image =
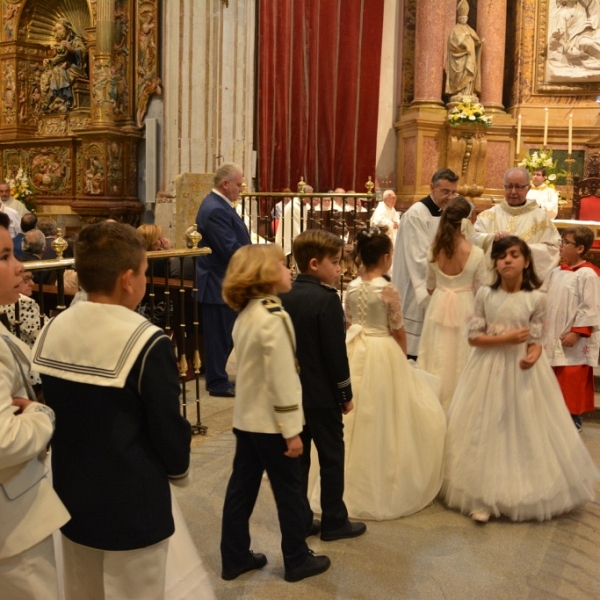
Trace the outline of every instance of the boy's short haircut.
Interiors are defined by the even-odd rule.
[[[328,231],[319,229],[309,229],[299,234],[294,240],[293,245],[293,255],[299,272],[304,274],[308,273],[310,260],[314,258],[319,262],[328,257],[333,257],[340,253],[344,245],[342,238]]]
[[[232,309],[239,312],[247,305],[250,299],[259,297],[274,293],[274,288],[281,280],[281,263],[284,259],[284,254],[282,248],[275,244],[253,244],[240,247],[231,258],[223,282],[222,296],[225,301]]]
[[[145,240],[132,226],[114,222],[103,221],[84,227],[79,234],[75,246],[75,265],[80,285],[88,293],[99,293],[110,294],[114,291],[119,275],[130,269],[137,273],[141,267],[146,253]]]
[[[566,234],[571,234],[577,246],[581,245],[585,248],[582,254],[581,253],[582,259],[590,249],[594,241],[595,236],[593,231],[587,227],[583,226],[574,226],[563,229],[561,233],[563,240]]]

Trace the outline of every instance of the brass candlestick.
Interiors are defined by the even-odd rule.
[[[575,161],[572,157],[572,154],[570,153],[568,158],[564,160],[567,165],[566,184],[566,196],[567,202],[572,203],[573,199],[573,181],[572,166]]]

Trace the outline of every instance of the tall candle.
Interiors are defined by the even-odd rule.
[[[545,110],[544,131],[543,142],[543,146],[546,147],[547,145],[548,128],[549,120],[549,110],[546,106]]]
[[[520,114],[518,115],[517,130],[516,152],[517,157],[520,156],[521,136],[522,119],[522,115]]]
[[[568,129],[568,151],[569,157],[572,153],[572,137],[573,117],[573,113],[569,114]]]

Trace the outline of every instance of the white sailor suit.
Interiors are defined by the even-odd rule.
[[[282,537],[282,550],[286,569],[296,568],[304,562],[308,555],[301,497],[300,459],[283,455],[287,448],[285,440],[300,434],[303,427],[302,394],[294,353],[295,335],[289,315],[284,311],[278,298],[271,296],[252,300],[240,313],[232,330],[238,365],[233,422],[236,445],[232,474],[228,485],[223,512],[221,547],[223,570],[235,570],[247,562],[250,549],[249,518],[255,504],[264,471],[267,472],[276,502]]]
[[[37,457],[46,449],[54,430],[54,415],[51,409],[34,401],[22,414],[14,415],[16,409],[12,404],[12,397],[32,398],[32,394],[27,392],[27,374],[29,370],[29,349],[0,323],[0,598],[56,598],[58,593],[51,534],[69,519],[69,515],[53,489],[47,475],[48,470]]]

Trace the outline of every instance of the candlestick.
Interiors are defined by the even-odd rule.
[[[568,129],[568,155],[570,156],[572,153],[572,135],[573,117],[573,113],[569,114]]]
[[[518,115],[517,130],[516,152],[517,158],[520,154],[521,138],[522,116],[521,114]]]
[[[544,126],[543,147],[546,147],[547,145],[548,126],[549,122],[549,110],[547,107],[544,109],[545,113]]]

